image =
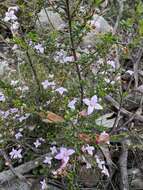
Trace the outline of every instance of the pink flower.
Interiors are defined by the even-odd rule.
[[[63,147],[60,148],[60,153],[58,153],[55,157],[55,159],[60,160],[62,160],[63,164],[61,164],[65,167],[68,162],[71,155],[75,153],[76,152],[72,149],[68,149]]]
[[[98,101],[97,96],[95,95],[90,99],[87,98],[83,99],[83,101],[88,107],[87,114],[89,115],[95,110],[99,110],[103,109],[101,105],[97,103]]]

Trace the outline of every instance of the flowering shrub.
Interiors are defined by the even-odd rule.
[[[11,48],[12,56],[15,60],[16,70],[13,72],[9,71],[10,75],[4,80],[0,79],[0,128],[1,126],[0,138],[1,148],[5,150],[10,159],[12,164],[16,166],[33,159],[37,158],[39,155],[49,153],[49,156],[45,156],[40,167],[33,170],[33,174],[42,176],[42,180],[40,181],[41,189],[49,189],[46,180],[50,176],[67,180],[67,189],[78,189],[76,176],[77,176],[81,166],[84,164],[87,170],[99,170],[98,175],[100,175],[102,180],[111,178],[112,174],[106,153],[103,149],[111,147],[111,141],[114,136],[109,129],[103,125],[96,125],[96,119],[108,112],[109,108],[104,98],[110,94],[122,99],[126,95],[122,90],[122,82],[121,73],[125,72],[120,63],[119,56],[124,58],[129,56],[128,50],[133,43],[124,41],[124,36],[116,31],[116,24],[121,26],[120,32],[123,32],[122,25],[128,25],[127,21],[123,20],[119,23],[115,23],[115,27],[111,25],[102,17],[98,15],[102,14],[104,4],[99,1],[73,1],[73,6],[69,0],[55,1],[48,1],[48,10],[44,1],[36,1],[34,11],[29,1],[23,1],[14,6],[8,7],[3,17],[3,21],[10,26],[12,37],[9,41],[5,39]],[[62,21],[61,25],[57,29],[49,19],[50,11],[58,20],[59,16]],[[46,12],[47,18],[48,26],[44,27],[40,18],[39,13],[41,9]],[[134,75],[134,71],[128,70],[127,74]],[[27,17],[29,17],[29,25],[26,29]],[[131,28],[126,26],[130,33]],[[139,34],[143,33],[140,28]],[[41,24],[41,29],[37,27]],[[38,26],[35,24],[39,21]],[[3,169],[7,166],[3,165]],[[34,23],[35,17],[37,19]]]

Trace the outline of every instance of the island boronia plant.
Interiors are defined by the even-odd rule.
[[[63,29],[59,31],[55,29],[51,30],[43,28],[42,30],[33,28],[27,31],[21,16],[24,12],[25,4],[8,7],[8,9],[4,16],[3,21],[10,24],[10,29],[13,36],[10,42],[11,48],[18,62],[17,69],[14,74],[12,72],[11,78],[1,82],[0,102],[1,106],[0,114],[1,134],[1,147],[5,150],[5,146],[11,147],[6,150],[12,162],[18,164],[27,160],[30,160],[37,156],[39,152],[50,153],[43,160],[43,169],[40,175],[44,176],[40,183],[42,189],[47,189],[46,178],[49,175],[65,177],[72,171],[76,175],[75,165],[78,169],[83,162],[86,166],[87,170],[95,167],[99,168],[102,174],[109,178],[110,174],[106,162],[103,157],[98,155],[98,151],[105,145],[110,146],[110,136],[104,127],[96,125],[95,120],[103,113],[108,110],[103,100],[105,95],[116,90],[117,95],[120,91],[120,80],[119,73],[120,69],[117,66],[116,54],[112,54],[112,49],[116,48],[118,37],[113,35],[113,28],[111,27],[104,31],[100,28],[102,23],[98,22],[96,14],[99,10],[100,1],[96,1],[88,7],[88,3],[75,7],[71,5],[69,0],[62,1],[49,1],[49,6],[60,15],[65,22]],[[85,46],[84,40],[84,36],[88,37],[90,33],[96,32],[95,45],[88,43]],[[123,53],[124,47],[119,50]]]

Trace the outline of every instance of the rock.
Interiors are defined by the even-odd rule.
[[[42,9],[40,12],[39,14],[38,12],[38,19],[36,23],[37,28],[40,29],[41,29],[41,27],[45,28],[48,27],[52,29],[58,30],[62,30],[65,26],[65,22],[64,22],[59,14],[54,12],[50,10],[49,11],[47,7],[46,9]]]
[[[89,22],[89,24],[91,27],[92,28],[90,32],[88,32],[86,36],[83,39],[83,41],[81,47],[89,47],[87,46],[95,47],[96,44],[101,42],[99,41],[101,40],[97,39],[97,36],[100,34],[105,34],[109,32],[112,32],[113,29],[111,25],[109,25],[109,24],[103,17],[96,14],[92,17],[94,18]]]
[[[18,179],[13,179],[15,180],[10,181],[5,184],[0,186],[0,190],[41,190],[41,186],[39,180],[35,179],[29,179],[30,183],[31,181],[32,186],[30,186],[25,182],[23,182]],[[54,186],[50,185],[48,185],[48,190],[60,190],[60,189]]]
[[[143,175],[141,171],[139,171],[141,170],[137,168],[133,168],[128,170],[128,175],[131,176],[131,189],[135,190],[139,189],[137,190],[141,189],[139,190],[143,189]]]
[[[0,190],[31,190],[29,186],[27,186],[29,185],[24,182],[19,181],[21,180],[15,180],[17,179],[7,182],[7,184],[2,185],[0,188]]]

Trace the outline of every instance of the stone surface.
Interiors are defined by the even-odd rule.
[[[97,35],[101,34],[105,34],[109,32],[112,32],[112,26],[110,25],[109,24],[103,17],[96,14],[95,14],[93,18],[96,23],[97,24],[94,24],[98,26],[92,29],[91,30],[91,31],[87,33],[88,34],[84,36],[83,41],[81,44],[83,44],[80,46],[86,47],[90,46],[92,47],[96,47],[94,46],[98,43],[100,43],[100,41],[97,37]]]
[[[13,180],[8,182],[2,186],[0,186],[0,190],[41,190],[41,188],[39,180],[32,179],[28,180],[30,181],[32,185],[31,188],[28,184],[17,179],[15,179]],[[54,186],[50,185],[48,185],[48,190],[60,190],[60,189]]]
[[[38,19],[36,23],[37,28],[41,29],[41,25],[43,28],[50,27],[52,30],[54,26],[54,29],[59,30],[63,29],[65,25],[65,23],[62,19],[59,14],[47,9],[46,7],[44,10],[43,8],[40,12],[39,14],[38,12]]]

